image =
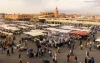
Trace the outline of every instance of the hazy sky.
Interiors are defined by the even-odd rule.
[[[0,13],[38,13],[44,11],[48,11],[53,12],[56,6],[58,7],[60,13],[77,13],[86,14],[88,12],[90,14],[100,14],[100,0],[0,0]]]

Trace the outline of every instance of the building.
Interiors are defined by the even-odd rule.
[[[40,16],[45,17],[54,17],[54,13],[52,12],[40,12]]]
[[[56,17],[56,19],[59,15],[58,14],[58,8],[56,6],[56,10],[55,8],[54,12],[40,12],[40,14],[38,16],[41,18],[49,18]]]
[[[59,16],[59,12],[57,6],[56,9],[54,11],[54,17],[57,17],[55,18],[59,17],[58,14]]]
[[[0,13],[0,21],[3,21],[4,19],[4,13]]]
[[[77,14],[67,14],[66,17],[71,18],[78,18],[80,16]]]
[[[60,13],[59,16],[59,18],[66,18],[66,14],[62,13]]]
[[[21,20],[25,21],[29,20],[34,17],[33,16],[32,14],[5,14],[4,18],[8,20],[19,20],[23,21]]]

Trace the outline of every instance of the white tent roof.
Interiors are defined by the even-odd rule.
[[[8,24],[14,26],[17,24]]]
[[[9,25],[6,24],[2,24],[4,25],[0,25],[0,27],[7,27]]]
[[[5,28],[3,29],[14,30],[12,31],[20,30],[16,27],[12,27],[7,24],[2,24],[4,25],[0,25],[0,27]]]
[[[29,27],[34,27],[34,25],[25,25]]]
[[[60,31],[60,29],[52,28],[46,28],[47,30],[54,31]]]
[[[22,25],[26,25],[27,26],[29,24],[20,24]]]
[[[9,35],[14,35],[12,33],[4,32],[0,30],[1,33]]]
[[[90,32],[90,29],[82,29],[84,30],[80,30],[83,31]]]
[[[52,26],[57,26],[61,24],[59,24],[46,24]]]
[[[73,30],[66,30],[53,28],[46,28],[47,30],[60,32],[63,33],[68,33]]]
[[[62,29],[58,32],[64,33],[68,33],[72,31],[73,30],[62,30]]]
[[[20,28],[26,29],[28,27],[22,26],[17,26]]]
[[[73,27],[75,26],[62,26],[61,29],[68,29],[73,30],[74,28]]]
[[[15,31],[20,29],[16,28],[17,27],[4,27],[4,29],[9,29],[10,31],[10,29]]]
[[[43,30],[31,30],[31,32],[46,32]]]
[[[77,28],[74,28],[74,26],[62,26],[61,29],[65,29],[76,30],[89,32],[91,30],[85,27],[81,27],[84,29]]]
[[[100,42],[100,38],[97,39],[95,40]]]
[[[44,30],[32,30],[29,32],[23,32],[26,34],[33,36],[44,35],[45,35],[44,32],[43,34]]]
[[[44,27],[49,25],[45,24],[43,25],[38,25],[40,26],[44,26]]]

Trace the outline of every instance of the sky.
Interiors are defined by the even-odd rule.
[[[100,0],[0,0],[0,13],[31,13],[31,14],[35,13],[44,12],[54,12],[54,10],[57,6],[59,11],[61,13],[69,13],[67,14],[72,13],[87,14],[87,13],[90,14],[99,14],[100,16]]]

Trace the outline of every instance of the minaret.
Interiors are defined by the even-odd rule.
[[[88,12],[87,12],[86,16],[89,20],[90,17]]]
[[[54,12],[54,17],[56,17],[57,19],[58,15],[58,9],[57,6]]]

